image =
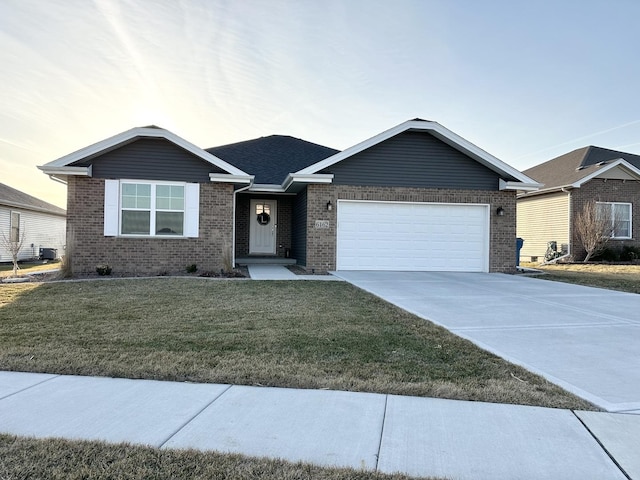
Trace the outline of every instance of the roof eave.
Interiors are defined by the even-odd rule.
[[[31,211],[64,217],[66,217],[66,211],[58,212],[60,211],[53,211],[43,207],[40,207],[24,204],[17,202],[13,202],[4,200],[0,200],[0,205],[18,209],[26,210]]]
[[[251,185],[254,179],[254,176],[244,174],[244,175],[223,174],[217,173],[210,173],[209,176],[210,181],[216,183],[225,183],[242,184],[246,184]]]
[[[528,191],[537,191],[544,185],[536,182],[528,182],[530,183],[521,182],[507,181],[503,179],[499,179],[499,190],[505,190]]]
[[[84,167],[56,166],[52,166],[50,163],[45,165],[36,167],[45,173],[51,176],[61,177],[72,176],[79,176],[92,177],[92,166]]]

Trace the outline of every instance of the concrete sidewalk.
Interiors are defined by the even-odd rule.
[[[164,448],[192,448],[279,458],[328,466],[343,466],[390,473],[401,472],[416,476],[439,476],[454,479],[611,479],[640,478],[640,459],[637,452],[640,441],[640,415],[582,412],[546,408],[350,392],[184,383],[10,372],[0,372],[0,432],[26,436],[97,440],[143,444]]]
[[[297,275],[290,271],[287,267],[282,265],[260,264],[247,265],[250,277],[254,280],[296,280],[341,281],[345,280],[332,275]]]

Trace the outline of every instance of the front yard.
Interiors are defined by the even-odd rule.
[[[535,375],[507,362],[442,329],[343,282],[300,282],[220,281],[201,279],[160,278],[59,283],[0,285],[0,369],[53,373],[306,388],[319,388],[436,397],[567,408],[594,409],[590,404]]]
[[[538,278],[603,288],[633,293],[640,293],[640,265],[593,264],[556,264],[554,265],[538,266],[532,265],[533,267],[544,271],[547,275],[540,275]]]

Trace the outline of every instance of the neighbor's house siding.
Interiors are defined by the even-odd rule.
[[[547,249],[547,242],[556,241],[559,252],[563,243],[569,245],[570,233],[570,193],[559,192],[542,195],[522,198],[517,200],[517,237],[522,238],[524,242],[520,255],[521,260],[531,260],[531,257],[538,257],[539,261],[543,260]]]
[[[575,221],[575,217],[589,201],[594,200],[600,202],[620,202],[632,204],[632,239],[622,240],[611,239],[606,246],[619,250],[626,245],[640,247],[640,182],[634,181],[596,178],[589,181],[577,189],[571,191],[573,223]],[[572,253],[576,260],[582,260],[586,253],[578,238],[574,228],[572,232]]]
[[[136,179],[202,183],[209,182],[209,173],[226,173],[214,165],[208,163],[169,141],[165,139],[156,139],[142,138],[95,157],[91,157],[75,163],[71,166],[87,166],[92,165],[92,174],[93,178],[130,179]]]
[[[488,190],[498,190],[499,175],[471,158],[428,133],[406,131],[369,148],[325,169],[321,173],[334,173],[333,185],[372,186],[387,186],[433,188]]]
[[[11,212],[16,212],[20,214],[20,234],[24,234],[24,244],[18,256],[20,261],[39,257],[39,248],[55,248],[59,257],[64,256],[65,238],[65,227],[66,221],[64,216],[51,214],[6,206],[0,206],[0,240],[4,234],[9,239]],[[7,262],[12,261],[11,253],[0,244],[0,262]]]
[[[132,238],[104,236],[104,193],[105,183],[104,179],[70,176],[68,180],[67,243],[71,258],[71,267],[74,275],[95,273],[96,265],[105,263],[111,266],[115,275],[158,274],[183,271],[187,265],[196,264],[199,271],[211,271],[218,272],[224,267],[223,252],[225,248],[230,248],[232,240],[232,199],[233,185],[221,183],[204,183],[200,185],[199,220],[199,238]]]
[[[388,201],[487,204],[490,208],[490,239],[489,272],[513,272],[515,268],[515,243],[516,233],[514,220],[516,213],[516,191],[454,190],[389,187],[369,187],[338,185],[308,185],[307,190],[307,209],[308,209],[306,234],[307,240],[306,270],[318,273],[336,269],[337,208],[327,212],[326,203],[330,200],[337,207],[338,199]],[[329,228],[316,228],[316,220],[329,220]],[[499,217],[493,213],[500,205],[505,211],[504,216]]]

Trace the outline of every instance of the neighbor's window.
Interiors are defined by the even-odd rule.
[[[626,239],[631,238],[631,231],[632,226],[631,222],[632,214],[632,207],[630,203],[604,202],[598,202],[597,204],[598,212],[607,218],[610,219],[612,232],[611,238]]]
[[[20,240],[20,213],[16,212],[11,212],[10,217],[10,235],[9,241],[13,243],[18,243]]]
[[[184,231],[184,216],[185,208],[184,189],[183,185],[145,183],[121,183],[121,235],[173,235],[182,236]]]

